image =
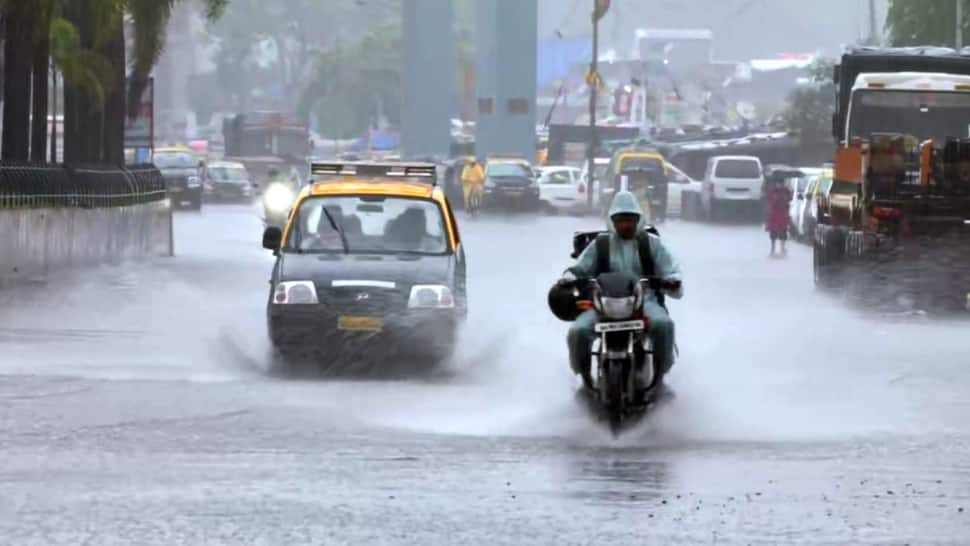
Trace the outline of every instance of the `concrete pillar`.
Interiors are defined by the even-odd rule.
[[[453,29],[453,9],[451,1],[439,0],[403,0],[404,67],[403,75],[404,97],[402,116],[402,153],[405,158],[429,155],[447,157],[450,149],[451,118],[457,112],[456,87],[457,46]]]
[[[476,155],[482,158],[497,154],[517,154],[534,161],[536,151],[537,37],[538,11],[537,0],[478,0],[477,5],[477,26],[476,30],[477,50],[477,98]]]

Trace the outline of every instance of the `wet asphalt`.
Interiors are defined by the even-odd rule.
[[[545,290],[569,262],[572,230],[599,226],[595,218],[491,216],[461,221],[469,259],[470,315],[460,351],[445,373],[421,380],[291,381],[268,377],[264,311],[272,258],[259,247],[261,226],[253,208],[215,205],[200,213],[177,214],[177,258],[68,275],[0,293],[0,545],[85,544],[970,544],[970,355],[966,321],[867,315],[813,289],[809,248],[793,244],[786,259],[769,259],[767,235],[758,226],[669,223],[660,228],[686,270],[685,298],[670,305],[677,323],[680,357],[670,379],[678,398],[628,434],[615,440],[574,402],[564,343],[566,327],[545,310]]]

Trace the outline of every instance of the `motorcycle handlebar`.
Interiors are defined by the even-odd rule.
[[[668,280],[656,277],[640,278],[640,284],[652,290],[664,290],[675,291],[680,289],[682,285],[682,281],[678,280]],[[597,285],[596,278],[583,278],[569,281],[559,281],[566,286],[572,286],[581,289],[588,288]]]

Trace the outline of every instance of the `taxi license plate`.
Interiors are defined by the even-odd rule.
[[[345,316],[338,317],[338,330],[342,331],[361,332],[380,332],[383,328],[383,318],[379,317],[367,317]]]
[[[508,191],[507,193],[506,191],[506,196],[511,197],[517,197],[521,196],[523,192],[519,191]]]

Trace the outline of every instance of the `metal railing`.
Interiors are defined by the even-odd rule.
[[[167,198],[166,182],[158,169],[152,165],[133,165],[122,168],[107,166],[82,166],[13,162],[0,162],[0,209],[49,208],[105,208],[135,205],[161,201]]]

